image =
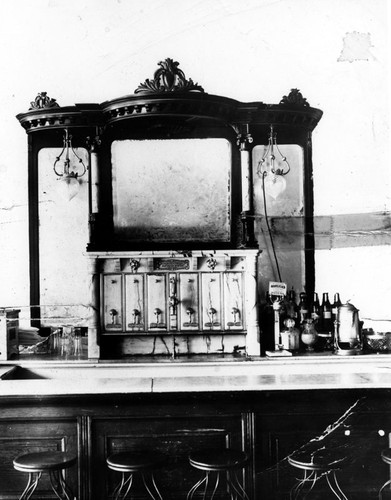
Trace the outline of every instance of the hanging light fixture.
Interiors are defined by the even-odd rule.
[[[270,130],[267,147],[258,165],[257,173],[262,179],[262,184],[263,190],[275,200],[286,188],[286,181],[284,177],[290,172],[290,166],[288,160],[281,152],[278,146],[275,133],[272,125],[270,125]]]
[[[69,133],[68,129],[64,130],[63,146],[62,150],[54,162],[53,169],[58,178],[66,183],[68,188],[68,197],[70,201],[77,193],[79,185],[79,179],[85,175],[87,168],[82,159],[78,155],[72,145],[72,137]],[[75,157],[71,163],[71,156]]]

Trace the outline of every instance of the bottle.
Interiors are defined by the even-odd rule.
[[[74,332],[74,357],[78,359],[82,357],[82,329],[79,327],[75,327]]]
[[[332,308],[329,300],[328,293],[323,293],[322,299],[321,312],[320,331],[328,333],[333,332],[332,312]]]
[[[288,296],[288,300],[286,306],[287,318],[293,319],[295,323],[295,327],[298,327],[300,323],[299,307],[296,302],[296,297],[294,289],[293,288],[289,291]]]
[[[280,332],[284,327],[284,322],[288,317],[288,301],[286,296],[282,296],[280,297],[279,298],[279,314]]]
[[[332,305],[332,315],[331,317],[333,325],[334,323],[337,319],[338,315],[338,309],[342,304],[339,293],[335,293],[334,296],[334,301]]]
[[[308,319],[309,315],[309,311],[307,299],[307,295],[305,292],[301,292],[299,298],[300,296],[299,306],[298,304],[299,312],[299,324],[302,325],[306,319]]]
[[[300,333],[299,329],[295,327],[295,322],[293,318],[287,318],[284,322],[284,327],[281,332],[281,342],[282,348],[290,351],[297,352],[300,346]]]
[[[265,302],[262,304],[260,312],[260,318],[261,340],[261,351],[263,355],[266,350],[274,350],[274,313],[272,301],[268,291],[265,295]]]
[[[311,308],[311,319],[313,320],[314,324],[317,324],[319,322],[320,316],[320,305],[318,295],[318,293],[314,292],[312,305]]]

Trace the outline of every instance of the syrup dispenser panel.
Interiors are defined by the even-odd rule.
[[[246,344],[249,354],[259,354],[259,339],[255,283],[257,250],[232,250],[212,253],[194,252],[190,255],[183,255],[179,253],[145,252],[117,254],[98,254],[95,264],[96,274],[101,275],[101,288],[95,296],[101,300],[101,334],[105,337],[101,344],[105,347],[112,343],[117,352],[133,353],[133,347],[137,341],[137,354],[143,347],[142,354],[153,354],[158,350],[166,352],[177,349],[176,353],[186,353],[219,352],[223,349],[232,352],[233,346]],[[164,338],[171,335],[172,339]]]
[[[125,322],[127,331],[136,332],[145,331],[145,318],[144,295],[144,276],[141,274],[127,274],[125,277]]]
[[[232,272],[223,273],[224,293],[224,326],[226,330],[241,330],[244,328],[243,319],[243,282],[242,273]]]
[[[202,314],[203,330],[222,330],[221,317],[221,273],[202,273],[201,277],[202,285]]]
[[[147,286],[148,328],[150,332],[162,330],[167,330],[167,315],[166,310],[168,302],[167,293],[167,276],[164,274],[151,274],[147,276]]]
[[[103,306],[104,311],[103,318],[105,331],[122,331],[122,278],[121,274],[109,274],[103,276]]]
[[[181,329],[185,331],[195,331],[200,328],[199,319],[199,294],[198,273],[181,273],[178,278],[179,280],[179,291],[180,301],[179,305],[181,322]]]

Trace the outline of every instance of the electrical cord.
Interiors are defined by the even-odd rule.
[[[263,193],[264,211],[265,219],[270,239],[274,258],[277,270],[279,281],[282,282],[282,280],[278,261],[275,249],[274,242],[269,222],[268,218],[267,209],[266,199],[265,186],[265,177],[267,174],[266,170],[262,174],[262,189]]]

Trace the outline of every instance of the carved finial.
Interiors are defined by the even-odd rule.
[[[35,100],[30,103],[31,107],[28,109],[31,110],[42,109],[55,107],[59,107],[59,105],[56,101],[56,100],[47,96],[47,92],[40,92],[35,99]]]
[[[291,89],[290,94],[289,92],[288,96],[283,96],[282,101],[281,99],[280,104],[298,107],[309,107],[309,104],[298,89]]]
[[[179,63],[168,58],[158,63],[159,69],[154,74],[154,80],[146,79],[144,83],[141,83],[135,91],[135,93],[158,93],[180,91],[197,91],[204,92],[203,88],[197,84],[196,84],[190,79],[187,80],[182,70],[178,68]]]

